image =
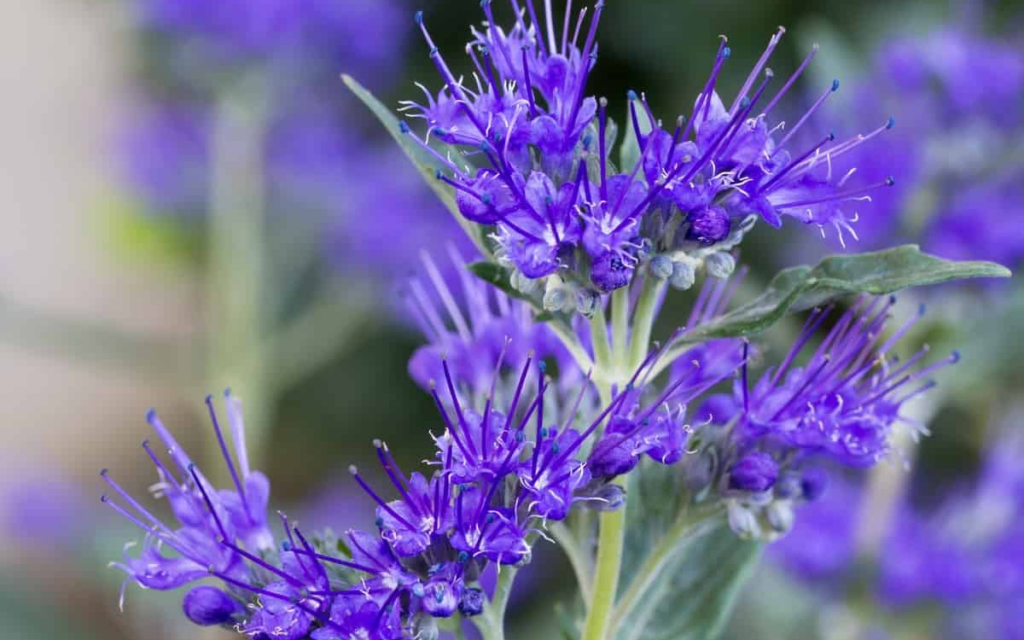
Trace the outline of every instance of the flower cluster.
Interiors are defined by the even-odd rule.
[[[884,327],[896,298],[864,298],[842,314],[801,367],[796,362],[832,309],[814,309],[786,357],[778,366],[769,368],[754,385],[749,385],[746,357],[732,396],[718,395],[709,398],[700,412],[715,423],[732,427],[721,437],[729,442],[723,463],[727,470],[724,493],[737,498],[729,503],[731,524],[741,535],[762,535],[757,515],[765,515],[771,532],[784,533],[792,526],[792,503],[813,501],[823,493],[826,476],[814,461],[824,461],[854,468],[870,467],[893,454],[893,436],[899,425],[906,425],[915,439],[928,432],[925,426],[900,413],[903,405],[936,384],[926,377],[959,359],[958,352],[929,366],[918,366],[929,351],[927,345],[903,362],[889,355],[899,340],[920,318],[923,308],[883,341]]]
[[[526,291],[536,289],[535,280],[558,274],[545,285],[607,292],[627,285],[640,265],[650,264],[652,273],[684,288],[692,287],[695,269],[704,268],[711,275],[728,275],[734,265],[730,251],[758,217],[778,228],[784,215],[843,234],[851,232],[849,206],[874,188],[893,184],[891,177],[865,188],[845,188],[847,176],[833,177],[830,162],[893,126],[892,118],[870,133],[838,142],[831,133],[805,148],[791,148],[790,142],[839,85],[834,81],[807,112],[781,136],[785,123],[770,124],[769,116],[810,62],[814,49],[770,100],[766,94],[775,74],[765,66],[785,31],[780,28],[728,107],[716,91],[716,81],[731,53],[723,37],[709,78],[689,114],[678,118],[674,130],[663,129],[644,96],[629,92],[629,128],[636,151],[617,168],[608,157],[618,134],[608,115],[608,100],[586,96],[587,77],[597,60],[596,32],[604,4],[598,1],[588,19],[582,10],[570,37],[571,16],[566,15],[561,29],[549,11],[544,24],[514,1],[515,22],[507,32],[495,23],[490,1],[484,1],[486,22],[466,48],[473,65],[474,87],[456,77],[430,36],[421,12],[416,17],[445,86],[436,96],[426,91],[424,102],[407,101],[402,110],[427,122],[426,137],[420,138],[403,122],[402,130],[435,155],[438,178],[452,187],[462,216],[491,229],[502,255],[517,272],[513,282]],[[573,295],[559,297],[566,309],[573,308]],[[444,146],[444,154],[430,146],[431,139]]]
[[[574,503],[585,499],[604,509],[610,498],[600,495],[587,465],[578,459],[580,447],[626,397],[624,393],[581,432],[573,428],[574,410],[564,424],[547,422],[545,367],[529,354],[521,369],[515,394],[503,413],[489,400],[480,412],[460,402],[447,362],[442,360],[444,392],[431,388],[446,428],[435,440],[432,477],[402,472],[385,443],[374,441],[381,467],[398,498],[386,501],[353,466],[349,469],[359,486],[377,503],[377,533],[349,530],[339,540],[328,534],[307,536],[281,513],[282,538],[275,538],[268,519],[269,482],[264,475],[249,468],[239,400],[225,393],[234,452],[232,456],[217,418],[212,398],[207,399],[214,428],[234,489],[216,489],[152,412],[147,417],[167,451],[172,464],[165,464],[147,441],[142,445],[158,470],[155,495],[166,497],[179,524],[175,529],[165,524],[103,471],[102,476],[116,494],[102,500],[146,533],[142,551],[115,564],[141,587],[170,590],[213,576],[222,584],[192,587],[182,602],[186,617],[200,625],[230,625],[252,637],[325,640],[359,638],[410,638],[434,624],[432,619],[479,615],[487,601],[482,589],[474,585],[488,564],[517,565],[529,560],[532,543],[548,521],[565,519]],[[537,372],[533,399],[522,392],[530,373]]]
[[[1024,121],[1019,106],[1024,100],[1024,46],[983,36],[969,27],[948,27],[923,37],[901,37],[887,42],[877,54],[866,81],[855,89],[849,110],[836,114],[853,123],[879,115],[880,109],[896,107],[914,112],[914,118],[871,150],[891,158],[891,167],[899,172],[900,184],[876,197],[872,206],[865,210],[858,227],[862,240],[870,248],[887,246],[894,236],[920,238],[926,248],[951,259],[984,258],[1015,265],[1024,257],[1024,242],[1018,229],[1024,216],[1021,185],[1024,180],[1024,160],[1018,151],[1024,138]],[[880,179],[881,168],[868,161],[861,149],[849,155],[848,163],[861,165],[858,178],[866,184]]]

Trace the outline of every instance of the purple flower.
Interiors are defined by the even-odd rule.
[[[778,465],[772,457],[764,452],[756,451],[745,454],[730,468],[728,485],[730,489],[754,493],[762,493],[772,488],[778,477]]]
[[[803,366],[795,366],[794,362],[829,313],[827,309],[812,312],[802,332],[781,364],[767,371],[753,387],[738,385],[736,403],[743,408],[736,434],[740,448],[762,442],[781,452],[791,452],[800,456],[823,455],[843,464],[858,467],[873,465],[890,453],[892,431],[900,421],[922,430],[899,412],[904,402],[934,386],[933,381],[915,386],[916,382],[938,369],[956,361],[958,354],[916,371],[914,367],[927,353],[926,347],[905,362],[886,362],[885,358],[898,340],[919,318],[912,318],[883,343],[877,344],[895,297],[887,300],[863,298],[842,316]]]
[[[881,117],[881,109],[897,108],[913,117],[902,118],[900,129],[869,147],[860,147],[834,165],[839,172],[858,165],[857,184],[870,184],[885,178],[886,173],[872,159],[882,154],[892,160],[886,171],[898,172],[899,181],[895,188],[873,193],[872,205],[863,210],[858,230],[866,248],[888,247],[894,236],[922,242],[925,248],[945,257],[995,260],[1014,265],[1024,257],[1024,240],[1019,231],[1024,214],[1024,162],[1012,152],[1024,141],[1024,119],[1018,106],[1024,98],[1024,48],[1018,43],[987,37],[964,26],[950,26],[921,37],[900,37],[889,41],[877,51],[866,81],[856,88],[848,109],[839,114],[854,124]]]
[[[604,6],[599,1],[588,16],[582,13],[572,39],[549,10],[543,23],[532,12],[520,13],[508,31],[495,24],[489,2],[481,3],[487,20],[467,49],[475,71],[476,85],[463,84],[432,40],[421,12],[415,15],[444,86],[436,96],[426,91],[423,102],[406,101],[401,110],[426,122],[426,135],[421,139],[403,122],[402,131],[436,157],[438,177],[453,189],[461,214],[470,222],[495,227],[500,256],[528,280],[558,275],[561,280],[607,292],[629,285],[638,265],[659,256],[690,252],[697,266],[718,244],[723,251],[737,244],[750,223],[736,224],[754,215],[778,227],[785,215],[842,235],[852,233],[848,204],[864,200],[873,189],[893,184],[891,177],[865,187],[847,188],[847,176],[832,177],[831,163],[892,126],[891,119],[869,134],[838,141],[830,134],[809,147],[792,150],[788,144],[839,85],[834,82],[792,127],[768,123],[772,111],[810,62],[814,50],[770,100],[765,94],[774,74],[765,67],[784,30],[777,33],[729,106],[715,90],[717,79],[731,52],[722,40],[708,81],[687,117],[679,116],[674,132],[662,130],[644,96],[629,91],[629,125],[640,152],[633,164],[616,173],[607,161],[610,152],[607,101],[585,96],[587,79],[597,60],[596,31]],[[443,154],[428,145],[432,139],[446,148]]]
[[[211,60],[218,63],[286,58],[299,55],[316,62],[343,63],[368,70],[385,71],[401,56],[394,46],[382,47],[381,42],[400,42],[405,27],[400,3],[389,0],[351,0],[343,9],[329,0],[224,0],[214,3],[197,0],[138,0],[136,9],[142,26],[176,40],[186,47],[200,47],[207,63]],[[193,71],[204,71],[197,66]]]
[[[240,402],[228,392],[224,392],[234,456],[229,449],[216,414],[212,398],[207,399],[211,419],[234,489],[215,489],[151,410],[147,418],[168,453],[171,464],[166,464],[146,441],[142,447],[155,465],[160,480],[153,489],[156,494],[166,497],[179,526],[168,526],[114,481],[105,470],[101,475],[116,497],[104,496],[102,501],[146,533],[140,554],[132,556],[127,545],[123,561],[112,564],[128,575],[124,588],[130,580],[146,588],[169,590],[206,578],[219,578],[223,588],[201,587],[188,591],[182,606],[187,617],[198,624],[242,625],[253,637],[278,637],[295,640],[306,636],[314,622],[322,619],[330,601],[322,595],[328,587],[328,576],[320,565],[299,558],[299,549],[312,554],[312,548],[304,536],[283,519],[288,538],[279,548],[266,519],[270,485],[264,474],[250,469],[246,449]]]
[[[454,235],[459,230],[449,214],[431,199],[401,153],[390,145],[383,147],[347,132],[344,118],[323,102],[295,100],[268,121],[262,152],[262,176],[270,220],[275,224],[289,224],[283,216],[303,216],[312,224],[322,224],[322,250],[328,261],[348,274],[386,280],[402,278],[408,273],[409,257],[423,246],[449,242],[463,251],[473,251],[464,237]],[[156,105],[136,117],[121,136],[119,161],[127,186],[148,213],[183,217],[198,223],[210,209],[213,141],[212,115],[199,105]]]
[[[244,613],[244,607],[227,593],[213,586],[203,585],[192,589],[185,595],[182,605],[186,617],[195,624],[202,626],[210,626],[230,624]]]
[[[428,342],[413,354],[408,367],[410,375],[422,388],[429,389],[432,381],[446,380],[441,360],[446,360],[454,380],[461,384],[455,389],[465,403],[472,405],[490,392],[496,369],[500,374],[498,392],[512,394],[523,364],[531,354],[537,361],[550,359],[568,374],[575,370],[563,345],[544,323],[534,322],[528,303],[515,300],[468,272],[466,262],[457,251],[449,246],[450,261],[445,261],[450,271],[457,272],[458,287],[449,286],[441,267],[426,252],[422,253],[423,275],[409,279],[403,299],[409,314]],[[567,374],[563,379],[568,383],[573,376]]]
[[[795,525],[788,535],[770,547],[771,556],[786,569],[803,580],[820,582],[837,581],[851,566],[856,554],[855,544],[856,526],[860,511],[861,492],[855,484],[839,476],[831,479],[828,492],[825,496],[810,495],[810,503],[800,509]]]

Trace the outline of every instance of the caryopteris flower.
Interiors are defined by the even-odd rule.
[[[744,535],[759,535],[761,529],[749,512],[764,513],[771,522],[770,529],[782,533],[792,524],[791,503],[815,500],[822,493],[823,480],[818,469],[806,465],[816,459],[828,460],[850,467],[869,467],[894,453],[893,434],[901,427],[909,428],[914,439],[928,430],[899,410],[907,401],[931,389],[935,383],[926,377],[959,359],[958,353],[926,367],[917,367],[928,352],[927,345],[904,362],[890,357],[891,350],[922,314],[915,315],[883,341],[884,327],[895,298],[862,298],[841,316],[803,365],[795,364],[829,314],[830,309],[814,309],[781,365],[768,368],[756,384],[749,386],[746,360],[732,398],[717,396],[702,407],[701,414],[721,425],[731,424],[724,459],[728,472],[724,494],[737,496],[729,504],[731,523]]]
[[[212,398],[207,398],[211,419],[234,488],[217,490],[192,461],[152,410],[147,416],[171,462],[167,465],[147,441],[142,446],[156,467],[159,481],[153,488],[155,496],[166,497],[178,524],[168,526],[120,486],[105,471],[101,474],[115,494],[103,497],[104,502],[146,533],[141,552],[132,556],[127,545],[123,561],[113,564],[129,576],[123,587],[131,580],[143,587],[162,590],[174,589],[210,577],[220,580],[220,586],[197,586],[186,594],[183,604],[185,615],[197,624],[234,626],[255,638],[278,637],[293,640],[307,636],[316,620],[324,619],[329,601],[323,594],[331,581],[322,567],[301,557],[296,549],[313,549],[307,539],[282,516],[287,538],[279,547],[268,523],[269,480],[261,473],[249,468],[240,404],[229,392],[224,392],[234,454],[229,449],[216,414]]]
[[[891,118],[869,134],[837,142],[831,133],[808,147],[791,148],[790,142],[839,85],[833,82],[793,126],[770,122],[774,109],[810,62],[814,49],[771,98],[766,95],[774,74],[766,66],[784,31],[780,28],[728,107],[715,90],[717,79],[731,52],[723,37],[708,80],[688,115],[678,117],[674,130],[664,130],[644,97],[630,90],[627,140],[637,145],[629,166],[615,167],[609,157],[618,130],[607,116],[607,100],[586,96],[587,78],[597,60],[596,31],[605,3],[598,2],[588,16],[584,9],[574,23],[567,11],[562,24],[547,10],[544,23],[538,20],[530,4],[511,0],[516,19],[508,32],[496,25],[490,1],[481,2],[487,20],[466,48],[473,65],[472,84],[457,76],[432,40],[421,12],[416,17],[444,85],[437,97],[425,90],[425,102],[406,101],[402,110],[427,122],[426,136],[420,139],[404,122],[401,129],[436,157],[438,178],[452,187],[462,216],[491,230],[503,257],[526,280],[558,275],[560,287],[606,292],[628,285],[639,265],[651,263],[653,272],[685,289],[693,284],[689,274],[702,267],[723,277],[729,272],[719,257],[736,245],[757,217],[777,227],[785,215],[842,234],[851,233],[849,206],[877,187],[892,184],[891,178],[866,188],[846,188],[847,175],[833,177],[830,162],[893,126]],[[544,304],[549,310],[571,309],[570,302]],[[432,140],[444,146],[443,154],[429,145]]]

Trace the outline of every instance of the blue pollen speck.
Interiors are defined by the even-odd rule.
[[[633,90],[631,89],[627,91],[627,97],[630,101],[634,101],[638,99],[637,93]]]
[[[542,361],[538,362],[538,367],[541,372],[545,372],[547,367],[546,362]]]
[[[281,547],[283,551],[290,551],[292,548],[292,544],[288,541],[286,540],[281,542]]]
[[[378,528],[382,528],[384,523],[382,518],[381,517],[377,517],[375,521],[375,523]]]
[[[840,81],[838,79],[834,79],[832,83],[832,89],[831,87],[832,92],[833,92],[837,91],[840,85]]]
[[[467,552],[463,550],[464,551],[460,551],[458,555],[458,559],[460,563],[465,564],[467,561],[468,563],[469,555]]]
[[[722,59],[728,59],[731,55],[731,48],[729,47],[725,47],[722,51],[721,55]]]
[[[890,176],[886,178],[886,185],[888,186],[892,186],[895,184],[895,180],[893,176]]]
[[[149,408],[146,413],[146,421],[150,423],[154,422],[157,417],[157,413],[155,408]]]
[[[950,357],[950,362],[954,364],[960,361],[961,358],[961,354],[959,350],[952,350]]]
[[[431,57],[436,57],[439,53],[439,49],[436,45],[431,48],[429,55]]]
[[[413,594],[418,597],[422,597],[424,594],[424,589],[422,583],[417,583],[413,585],[412,590]]]
[[[887,122],[886,127],[888,129],[892,129],[895,125],[895,118],[892,116],[890,116]]]
[[[399,129],[401,133],[409,133],[410,129],[408,125],[405,121],[400,121],[399,124]]]
[[[515,436],[517,442],[523,442],[525,439],[525,433],[522,431],[518,431]]]
[[[423,22],[423,11],[421,10],[417,10],[414,14],[414,20],[416,24],[422,24]]]

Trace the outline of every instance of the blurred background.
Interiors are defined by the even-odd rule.
[[[175,598],[130,587],[119,612],[120,571],[106,566],[137,533],[100,504],[100,468],[109,468],[139,496],[156,477],[139,443],[150,435],[143,414],[154,405],[196,459],[217,460],[202,398],[230,386],[244,402],[253,463],[273,479],[272,502],[312,527],[369,525],[373,508],[351,486],[345,468],[371,455],[370,437],[386,438],[404,461],[424,458],[437,422],[430,398],[405,373],[409,357],[422,340],[403,308],[409,275],[423,271],[419,250],[443,251],[448,242],[469,258],[473,251],[382,129],[341,84],[340,73],[350,73],[392,106],[440,86],[411,16],[422,7],[440,48],[463,70],[462,48],[482,16],[475,0],[228,0],[8,0],[0,11],[0,194],[0,430],[0,636],[14,640],[229,637],[186,625]],[[899,188],[861,210],[862,250],[910,240],[947,257],[993,259],[1015,268],[1024,256],[1024,11],[1022,2],[730,0],[715,2],[610,0],[600,31],[600,58],[590,89],[615,101],[630,89],[645,90],[660,118],[687,111],[711,67],[718,34],[728,34],[733,56],[719,86],[735,92],[778,24],[789,30],[771,65],[788,76],[816,42],[822,47],[787,108],[797,117],[837,76],[844,87],[825,109],[838,134],[872,131],[892,113],[900,125],[886,143],[856,158],[895,175]],[[933,591],[869,568],[904,525],[946,530],[997,488],[1017,487],[1010,522],[1023,524],[1024,480],[990,460],[1024,426],[1020,389],[1024,296],[1013,282],[911,293],[903,306],[930,303],[932,312],[911,340],[960,349],[965,358],[925,410],[935,433],[919,450],[907,446],[914,469],[838,488],[811,521],[829,542],[811,558],[773,549],[744,598],[730,634],[737,638],[935,638],[951,602],[967,603],[967,587]],[[780,268],[842,249],[793,224],[780,235],[762,228],[743,246],[752,290]],[[979,625],[956,632],[963,638],[1014,637],[977,631],[1024,612],[1024,577],[1012,571],[985,576]],[[516,601],[519,630],[551,616],[559,579],[532,590],[526,577]],[[955,531],[928,549],[949,560],[963,548],[994,558],[984,533]],[[960,579],[956,562],[932,576],[926,559],[904,572],[927,584]],[[796,329],[782,325],[769,340],[783,345]],[[684,319],[685,303],[664,317],[666,328]],[[998,566],[1024,565],[1024,554],[1010,554]],[[828,519],[836,500],[844,518]]]

